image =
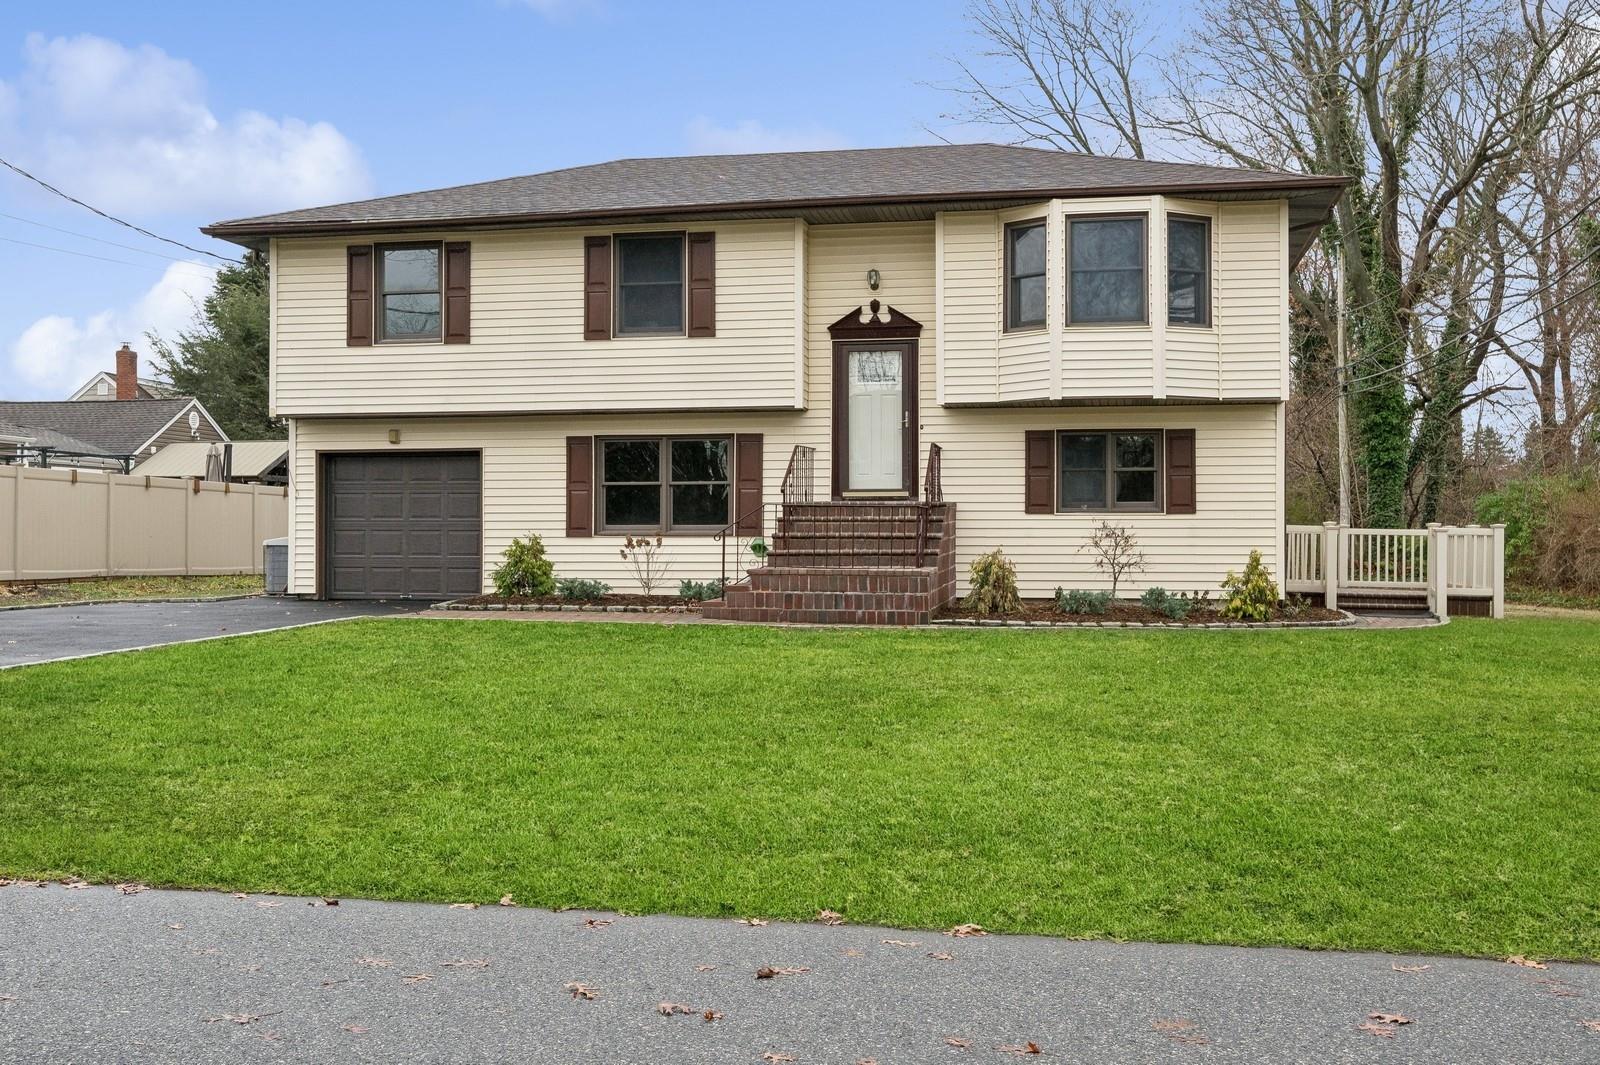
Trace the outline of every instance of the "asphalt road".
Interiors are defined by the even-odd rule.
[[[310,601],[274,596],[219,601],[182,603],[142,602],[0,610],[0,668],[64,659],[235,634],[266,631],[343,618],[413,612],[427,607],[427,603]]]
[[[1582,1022],[1600,1019],[1600,966],[1556,963],[1534,970],[1497,961],[1005,937],[962,938],[887,929],[565,913],[490,906],[470,910],[428,905],[230,896],[226,894],[16,885],[0,889],[0,1061],[303,1062],[796,1063],[1127,1062],[1600,1062],[1600,1035]],[[1361,1030],[1372,1012],[1402,1013],[1415,1023]],[[762,966],[809,969],[757,980]],[[661,1003],[680,1003],[695,1012],[663,1016]],[[593,999],[573,996],[570,981],[594,987]],[[998,1049],[1039,1046],[1039,1057]]]

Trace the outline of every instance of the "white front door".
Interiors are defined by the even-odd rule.
[[[847,443],[848,477],[847,490],[899,492],[905,488],[902,465],[903,435],[907,428],[906,420],[904,360],[905,352],[901,349],[890,348],[883,350],[851,350],[846,353],[847,367],[848,438]]]

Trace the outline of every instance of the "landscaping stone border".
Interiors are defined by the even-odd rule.
[[[471,612],[538,612],[674,614],[699,613],[698,609],[682,605],[584,605],[559,603],[495,604],[469,603],[459,600],[436,603],[431,610]]]
[[[1053,621],[964,618],[936,618],[930,623],[935,626],[970,628],[1049,629],[1322,629],[1344,628],[1359,625],[1359,618],[1347,611],[1340,610],[1342,617],[1336,620],[1247,622],[1228,621],[1186,624],[1178,622]]]

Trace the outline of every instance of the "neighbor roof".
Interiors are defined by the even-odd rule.
[[[137,466],[132,472],[151,476],[203,477],[206,473],[208,455],[213,447],[221,449],[223,444],[205,441],[189,441],[170,444]],[[288,453],[288,440],[247,440],[231,442],[232,450],[231,472],[235,478],[256,478],[284,461]]]
[[[220,222],[202,230],[209,235],[252,245],[269,235],[428,228],[471,225],[543,224],[692,215],[743,217],[798,214],[816,222],[929,218],[936,209],[974,209],[1042,198],[1167,193],[1222,200],[1287,195],[1298,209],[1291,223],[1301,230],[1319,226],[1349,179],[1078,154],[1035,148],[989,144],[946,145],[809,152],[627,159],[474,184]]]
[[[193,398],[104,402],[59,401],[39,402],[0,402],[0,420],[23,427],[33,436],[37,445],[116,456],[134,454],[193,405],[199,407]]]
[[[179,395],[175,387],[169,382],[157,379],[137,377],[137,385],[152,398],[173,398]],[[69,398],[76,399],[85,395],[99,382],[105,380],[114,391],[116,383],[116,375],[108,371],[100,371],[93,376]]]

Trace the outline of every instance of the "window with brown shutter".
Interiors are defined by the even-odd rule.
[[[1053,460],[1055,433],[1049,430],[1025,431],[1025,513],[1053,513],[1055,493]]]
[[[451,242],[444,245],[444,318],[443,343],[468,343],[470,339],[470,242]]]
[[[611,259],[611,237],[602,235],[586,237],[584,245],[584,340],[605,340],[611,337],[612,302],[611,297],[612,274]]]
[[[593,535],[594,496],[593,489],[594,465],[593,438],[588,436],[567,437],[566,504],[566,534],[570,537],[588,537]]]
[[[763,434],[737,434],[735,438],[736,466],[735,515],[737,534],[754,536],[763,533]]]
[[[1196,514],[1196,462],[1195,429],[1174,430],[1168,429],[1166,435],[1166,512],[1170,514]]]
[[[687,234],[688,282],[688,319],[687,336],[692,337],[712,337],[716,336],[715,319],[715,232],[703,232]]]
[[[369,245],[356,245],[347,247],[347,346],[372,346],[374,317],[373,304],[373,247]]]

